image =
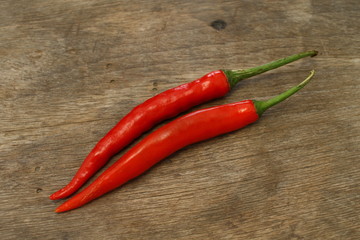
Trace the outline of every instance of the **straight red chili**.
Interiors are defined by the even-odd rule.
[[[178,150],[190,144],[201,141],[226,133],[239,129],[256,121],[262,115],[264,111],[284,100],[304,87],[310,80],[314,74],[313,70],[310,75],[300,84],[267,101],[244,100],[240,102],[223,105],[197,111],[183,116],[163,126],[151,133],[127,152],[121,158],[98,177],[95,181],[82,191],[58,207],[55,212],[62,212],[77,208],[120,186],[130,180],[140,175],[161,160]]]
[[[239,81],[279,67],[302,58],[309,56],[316,56],[318,51],[307,51],[268,63],[264,65],[244,70],[220,70],[211,72],[201,78],[189,83],[184,84],[159,94],[149,99],[135,108],[117,123],[117,125],[106,134],[96,145],[85,159],[77,172],[69,184],[50,196],[52,200],[64,198],[72,194],[76,191],[92,176],[102,167],[107,163],[110,158],[143,133],[161,121],[171,118],[192,107],[219,97],[226,95]]]

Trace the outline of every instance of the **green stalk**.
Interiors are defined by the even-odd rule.
[[[263,65],[243,70],[223,70],[223,71],[227,77],[229,83],[231,88],[233,88],[238,82],[242,80],[265,72],[282,66],[308,56],[312,57],[317,56],[318,52],[314,50],[312,51],[308,51],[289,56]]]
[[[275,97],[270,99],[266,101],[257,101],[255,100],[253,101],[257,112],[259,116],[260,117],[266,110],[275,105],[283,101],[301,89],[311,80],[315,73],[315,72],[313,69],[310,73],[310,74],[306,79],[296,86],[291,88]]]

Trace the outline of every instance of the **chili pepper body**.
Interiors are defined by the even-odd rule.
[[[67,197],[79,188],[99,169],[115,154],[131,142],[153,126],[161,121],[175,116],[181,112],[185,111],[194,106],[222,96],[229,92],[230,87],[225,74],[220,71],[214,71],[193,82],[187,83],[161,93],[134,108],[131,112],[118,122],[116,126],[103,137],[89,154],[73,179],[66,187],[50,196],[51,199],[57,199]]]
[[[56,211],[61,212],[70,210],[79,207],[92,200],[120,186],[130,180],[140,175],[158,162],[176,151],[190,144],[201,141],[229,132],[239,129],[249,124],[254,122],[259,118],[253,103],[250,99],[244,101],[220,106],[197,111],[179,118],[165,125],[151,133],[131,149],[101,175],[94,182],[81,192],[60,206]]]
[[[279,67],[307,56],[314,56],[318,53],[315,51],[309,51],[293,55],[264,65],[244,70],[223,70],[214,71],[193,82],[187,83],[161,93],[149,99],[136,107],[122,119],[100,140],[85,159],[70,183],[49,197],[53,200],[68,197],[76,191],[92,176],[102,167],[107,163],[110,158],[121,150],[144,132],[148,130],[156,124],[164,120],[175,116],[182,112],[187,110],[192,107],[226,95],[238,82],[244,79]]]

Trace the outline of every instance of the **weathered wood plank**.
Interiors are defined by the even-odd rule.
[[[102,1],[19,1],[1,1],[0,16],[0,167],[1,173],[0,212],[0,231],[2,239],[359,239],[360,217],[360,164],[358,160],[360,155],[359,66],[359,4],[356,0],[339,1],[304,1],[286,4],[282,1]],[[301,81],[313,67],[318,71],[313,82],[292,98],[266,113],[260,121],[244,129],[187,147],[169,157],[141,177],[81,208],[64,214],[54,214],[53,209],[63,201],[52,202],[47,197],[69,181],[86,155],[100,138],[125,114],[142,101],[162,91],[197,78],[210,71],[223,68],[244,68],[254,66],[301,51],[315,49],[321,52],[316,58],[303,60],[243,82],[227,97],[196,107],[192,110],[250,98],[267,99]],[[224,29],[219,30],[210,26],[214,20],[222,20],[227,23]]]

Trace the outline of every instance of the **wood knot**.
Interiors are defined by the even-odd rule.
[[[224,20],[216,20],[214,21],[209,25],[218,31],[220,31],[226,28],[227,24]]]

